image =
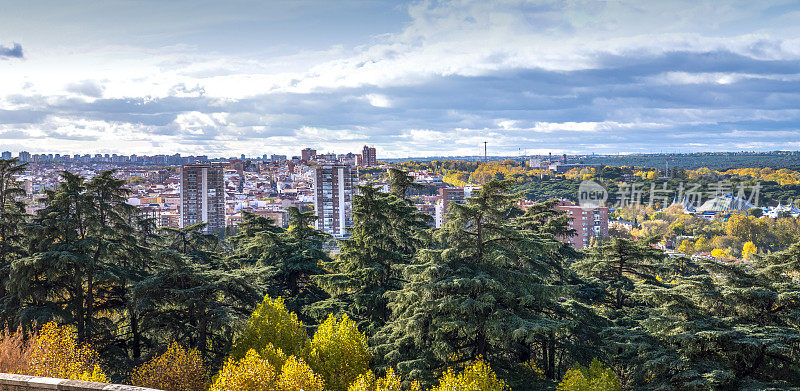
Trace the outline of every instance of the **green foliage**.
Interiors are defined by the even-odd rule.
[[[427,228],[429,217],[419,212],[405,199],[383,193],[371,185],[359,186],[359,194],[353,197],[353,226],[350,239],[340,240],[341,252],[335,259],[325,265],[328,274],[317,276],[316,280],[332,297],[318,305],[318,312],[322,314],[335,313],[345,313],[358,322],[361,329],[371,335],[389,319],[389,311],[385,294],[390,291],[400,288],[401,284],[397,270],[400,265],[406,264],[415,252],[421,241],[417,234]]]
[[[612,369],[605,367],[599,360],[594,359],[588,368],[578,365],[569,370],[557,387],[557,391],[622,391],[623,388],[619,379]]]
[[[554,374],[556,348],[557,333],[567,329],[571,311],[554,298],[571,290],[561,283],[559,272],[563,267],[563,244],[536,229],[520,229],[513,217],[520,214],[514,207],[517,197],[508,193],[510,182],[493,182],[486,183],[478,196],[468,199],[465,205],[454,204],[448,222],[435,235],[436,243],[418,252],[413,263],[403,268],[405,283],[402,289],[388,293],[395,318],[376,337],[376,351],[385,363],[396,367],[405,376],[431,384],[435,369],[485,357],[509,368],[528,360],[536,352],[549,366],[548,374]],[[530,228],[535,223],[530,214],[522,223]]]

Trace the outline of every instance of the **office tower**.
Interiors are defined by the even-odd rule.
[[[181,227],[184,227],[203,222],[207,223],[206,232],[213,233],[225,228],[225,201],[224,162],[214,164],[192,164],[181,166],[181,215],[180,219]]]
[[[315,159],[316,157],[316,150],[310,148],[306,148],[301,151],[301,160],[305,162],[308,162]]]
[[[374,147],[369,147],[365,145],[363,148],[361,156],[361,166],[366,167],[371,167],[377,165],[376,150]]]
[[[7,160],[12,158],[12,153],[9,151],[4,151],[6,152],[2,152],[2,159],[6,159]]]
[[[337,237],[345,237],[349,235],[347,229],[352,226],[352,196],[357,193],[358,179],[358,169],[354,166],[338,163],[324,163],[315,169],[314,182],[314,203],[315,213],[318,217],[316,224],[317,229]]]
[[[19,151],[19,158],[20,162],[25,163],[31,161],[31,156],[29,152],[25,151],[21,151],[20,153]]]

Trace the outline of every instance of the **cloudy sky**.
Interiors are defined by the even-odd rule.
[[[281,153],[297,155],[303,146],[337,152],[357,151],[365,144],[377,146],[379,157],[474,155],[482,153],[483,141],[489,141],[489,154],[678,152],[800,149],[800,1],[780,1],[488,1],[292,0],[279,1],[41,0],[22,1],[0,0],[0,145],[3,150],[60,153],[174,153],[225,156]]]

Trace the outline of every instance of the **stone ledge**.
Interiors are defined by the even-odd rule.
[[[91,382],[32,376],[14,374],[0,373],[0,391],[36,391],[53,390],[76,391],[90,391],[94,390],[117,391],[160,391],[153,389],[126,385]]]

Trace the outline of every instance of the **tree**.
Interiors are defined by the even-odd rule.
[[[397,376],[392,368],[389,368],[384,377],[377,378],[371,370],[366,373],[361,375],[348,387],[347,391],[400,391],[404,390],[401,379]],[[412,382],[406,390],[413,391],[421,391],[421,385],[417,382]]]
[[[394,366],[409,378],[430,383],[432,375],[449,366],[472,362],[482,356],[508,368],[530,360],[539,341],[546,345],[554,344],[554,332],[566,327],[566,321],[558,319],[563,309],[554,298],[570,290],[566,287],[547,284],[554,278],[552,264],[563,244],[550,237],[546,240],[534,229],[520,229],[512,219],[520,213],[514,207],[517,198],[507,192],[511,182],[487,182],[476,197],[469,198],[464,205],[453,204],[448,223],[435,233],[435,242],[428,248],[419,251],[412,264],[403,267],[403,276],[406,282],[401,290],[389,293],[393,318],[380,333],[376,350],[385,364]]]
[[[66,326],[59,326],[53,322],[49,322],[40,329],[30,347],[26,374],[38,376],[87,381],[106,382],[107,377],[100,367],[100,356],[97,351],[77,341],[73,328]]]
[[[255,350],[249,350],[239,361],[230,357],[217,376],[209,391],[278,391],[277,382],[277,374],[272,364],[266,359],[261,358]]]
[[[356,324],[346,314],[338,318],[332,315],[319,326],[311,342],[311,351],[308,358],[310,367],[322,376],[328,389],[334,391],[345,391],[350,384],[360,375],[369,371],[370,355],[368,351],[365,335],[358,331]]]
[[[479,360],[465,368],[462,372],[456,373],[451,367],[439,380],[437,386],[432,388],[431,391],[503,391],[509,389],[504,381],[499,379],[492,370],[489,364],[481,360]]]
[[[372,185],[359,186],[359,194],[353,197],[353,225],[351,238],[340,241],[341,251],[339,255],[325,266],[329,273],[317,276],[316,281],[333,297],[320,303],[316,311],[320,313],[345,313],[358,322],[360,328],[370,336],[387,321],[389,312],[384,294],[389,291],[399,289],[400,283],[397,267],[408,262],[420,242],[417,233],[427,228],[427,220],[406,200],[382,193]]]
[[[423,187],[423,185],[414,182],[414,177],[408,174],[408,172],[395,168],[389,168],[389,177],[390,193],[400,199],[407,199],[409,190],[414,189],[419,189]]]
[[[53,319],[75,326],[79,343],[92,342],[104,348],[113,343],[113,320],[107,314],[123,307],[128,276],[123,265],[131,264],[131,258],[141,254],[136,229],[130,221],[139,213],[137,208],[126,203],[129,190],[123,188],[124,181],[113,177],[114,171],[106,171],[86,182],[83,177],[62,171],[62,181],[57,190],[48,191],[43,202],[45,207],[37,212],[28,231],[30,256],[15,260],[12,264],[9,286],[25,308],[19,314],[21,320],[45,322]]]
[[[232,353],[233,358],[242,358],[248,351],[253,350],[263,357],[271,357],[277,355],[293,355],[301,357],[307,356],[310,340],[302,323],[297,318],[296,314],[288,312],[282,298],[274,299],[267,296],[257,307],[249,319],[246,327],[235,343]],[[284,362],[273,362],[274,366],[280,367]]]
[[[665,255],[657,249],[653,249],[646,243],[641,243],[615,238],[602,245],[593,248],[588,251],[585,258],[573,264],[573,269],[577,270],[579,274],[601,281],[606,287],[606,293],[601,300],[615,309],[621,309],[630,305],[630,292],[634,290],[635,282],[640,280],[652,283],[657,283],[658,272],[663,269],[660,264]]]
[[[134,369],[130,379],[134,385],[168,391],[205,391],[209,383],[209,376],[199,352],[195,349],[186,349],[174,342],[169,344],[166,351]]]
[[[288,231],[275,226],[270,219],[247,212],[243,213],[238,233],[230,238],[233,249],[230,259],[243,267],[251,269],[266,293],[273,297],[285,297],[289,310],[298,313],[307,306],[325,297],[323,292],[312,282],[311,278],[324,272],[320,264],[331,260],[322,250],[322,244],[327,237],[322,233],[310,227],[316,218],[312,212],[302,212],[292,206],[288,211],[290,218]]]
[[[750,259],[753,255],[757,254],[757,249],[753,242],[747,241],[744,245],[742,251],[742,258],[746,259]]]
[[[26,194],[15,177],[26,169],[27,164],[18,164],[17,159],[4,160],[0,161],[0,275],[9,276],[12,262],[27,254],[24,247],[22,225],[28,217],[25,212],[25,206],[21,198]],[[13,296],[9,295],[4,284],[0,284],[0,321],[5,324],[13,323],[13,318],[18,310],[18,304]]]
[[[291,356],[282,367],[277,383],[280,391],[325,391],[324,382],[321,376],[313,372],[311,368],[300,358]]]
[[[157,265],[156,270],[145,279],[135,285],[133,294],[138,312],[142,314],[142,329],[154,340],[174,341],[190,348],[196,348],[204,359],[214,362],[220,362],[232,346],[233,331],[247,319],[252,309],[262,297],[248,270],[239,269],[225,263],[219,253],[219,245],[215,236],[202,233],[204,223],[181,228],[165,230],[165,248],[157,252],[154,261]]]
[[[622,385],[619,379],[612,369],[605,367],[599,360],[594,359],[588,368],[578,365],[568,371],[564,378],[557,387],[557,391],[622,391]]]

